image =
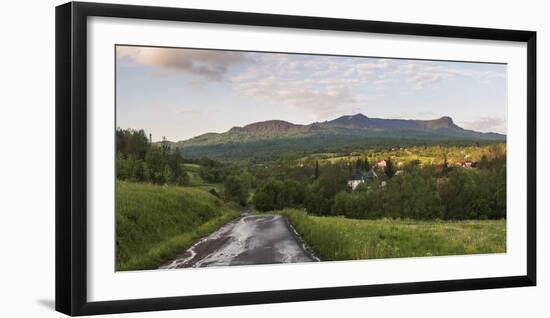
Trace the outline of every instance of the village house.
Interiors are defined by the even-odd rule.
[[[380,160],[376,161],[376,166],[380,168],[385,168],[386,166],[386,161],[384,160]]]
[[[347,185],[352,191],[356,189],[359,185],[364,183],[367,181],[373,181],[373,180],[378,178],[378,176],[374,170],[370,169],[368,172],[364,173],[359,173],[352,176],[350,180],[348,180]]]
[[[458,162],[458,164],[456,165],[466,168],[475,168],[477,166],[477,162],[474,162],[470,160],[465,160]]]

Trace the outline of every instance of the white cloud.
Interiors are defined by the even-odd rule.
[[[133,62],[141,65],[157,67],[163,70],[177,72],[194,74],[208,78],[217,80],[221,79],[231,65],[243,62],[245,59],[242,53],[238,52],[207,50],[142,47],[119,46],[117,49],[117,58],[122,59],[128,59]]]
[[[470,121],[464,122],[459,123],[460,126],[467,129],[476,130],[474,131],[491,132],[506,133],[506,119],[499,117],[491,117],[482,117],[478,119]]]
[[[418,88],[422,88],[434,83],[438,82],[448,77],[446,76],[448,75],[435,72],[420,72],[408,77],[407,82],[408,83]]]
[[[315,83],[308,81],[286,81],[274,76],[238,84],[237,89],[243,94],[257,98],[263,103],[274,104],[283,104],[288,106],[297,107],[305,109],[319,117],[341,113],[344,109],[348,109],[350,105],[359,102],[358,96],[354,96],[348,87],[344,85],[332,84],[327,84],[316,87]]]
[[[483,71],[468,69],[460,69],[450,65],[448,66],[443,63],[447,62],[420,61],[404,61],[404,63],[395,69],[395,74],[402,77],[409,84],[418,89],[427,87],[430,85],[447,80],[458,78],[468,78],[483,83],[488,83],[491,79],[505,78],[505,74],[501,72],[489,71]]]
[[[319,118],[348,111],[355,105],[365,104],[367,98],[365,94],[360,92],[357,87],[377,78],[366,74],[359,74],[356,65],[340,58],[325,56],[303,56],[276,54],[255,54],[256,62],[242,73],[231,78],[237,91],[247,96],[257,98],[261,103],[278,104],[305,109]]]
[[[258,99],[263,103],[283,104],[306,109],[318,115],[322,115],[352,108],[363,107],[368,97],[365,92],[369,86],[379,90],[401,85],[402,89],[399,94],[407,92],[406,88],[423,89],[440,82],[460,77],[468,77],[479,80],[498,77],[500,73],[475,71],[456,67],[451,64],[447,65],[442,62],[388,59],[362,58],[348,58],[344,57],[249,53],[250,60],[256,61],[249,65],[240,73],[230,78],[238,92]]]

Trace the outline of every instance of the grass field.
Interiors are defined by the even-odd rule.
[[[292,224],[306,242],[317,254],[323,260],[350,260],[407,257],[453,255],[490,253],[506,253],[506,220],[444,221],[392,220],[388,219],[376,220],[363,220],[347,219],[340,217],[320,217],[307,215],[304,211],[287,209],[279,212],[287,216]]]
[[[198,164],[187,163],[183,164],[186,170],[190,171],[197,172],[200,170],[200,165]]]
[[[368,158],[372,165],[375,160],[381,160],[390,157],[398,164],[407,164],[413,161],[417,161],[421,164],[426,165],[433,165],[443,163],[445,154],[447,155],[448,163],[454,165],[464,160],[479,161],[483,155],[490,156],[495,149],[499,151],[505,151],[506,147],[504,143],[495,145],[483,146],[451,146],[447,147],[437,146],[414,146],[389,149],[372,149],[361,152],[355,152],[351,154],[333,153],[323,153],[311,154],[297,161],[304,162],[316,160],[322,165],[327,164],[332,164],[354,162],[359,159]]]
[[[209,183],[203,180],[199,175],[200,165],[196,164],[191,164],[187,163],[183,165],[189,177],[189,186],[194,188],[203,190],[207,192],[213,189],[217,192],[220,197],[223,197],[224,191],[224,187],[223,183]]]
[[[197,240],[213,232],[238,215],[238,207],[226,204],[203,189],[173,186],[163,186],[148,184],[117,181],[116,186],[116,270],[139,270],[156,268],[190,246]]]

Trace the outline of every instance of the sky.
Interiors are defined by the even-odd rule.
[[[434,119],[449,115],[461,127],[478,131],[506,133],[507,110],[507,68],[505,64],[478,63],[363,57],[356,57],[277,53],[125,46],[116,46],[116,87],[117,127],[140,129],[152,134],[154,142],[164,136],[173,141],[184,140],[209,132],[224,132],[235,126],[243,126],[254,122],[277,119],[302,124],[331,120],[341,116],[361,113],[369,117],[409,119]]]

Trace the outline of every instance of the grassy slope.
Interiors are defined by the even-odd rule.
[[[309,216],[304,211],[286,209],[281,212],[289,218],[291,223],[304,239],[318,254],[323,260],[346,260],[445,255],[475,254],[484,253],[502,253],[506,251],[506,220],[458,221],[428,221],[406,220],[356,220],[337,217],[323,217]]]
[[[155,268],[167,261],[202,237],[216,230],[222,225],[238,215],[236,207],[230,207],[212,195],[203,190],[198,189],[173,186],[163,186],[117,181],[116,186],[116,270],[134,270]]]

